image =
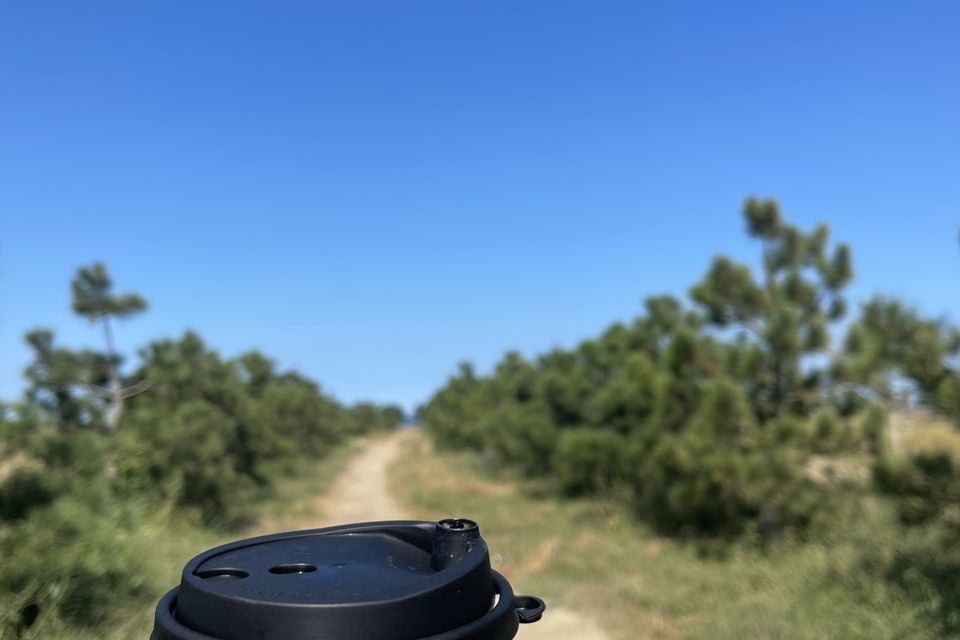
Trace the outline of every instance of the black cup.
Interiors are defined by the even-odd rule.
[[[437,522],[391,521],[356,524],[277,534],[238,541],[204,552],[186,563],[179,586],[166,594],[158,603],[152,640],[510,640],[516,636],[519,624],[538,621],[546,605],[534,596],[515,596],[507,580],[490,568],[488,548],[475,521],[457,518]]]

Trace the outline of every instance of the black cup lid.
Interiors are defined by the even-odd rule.
[[[234,542],[200,554],[185,565],[179,588],[168,593],[158,605],[153,640],[508,640],[516,635],[518,623],[536,621],[544,609],[540,599],[514,595],[506,580],[490,568],[488,549],[475,522],[463,519],[449,519],[438,522],[400,521],[364,523],[271,535]]]

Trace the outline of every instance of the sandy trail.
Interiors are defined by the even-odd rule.
[[[389,490],[388,469],[397,458],[405,441],[416,435],[411,429],[405,429],[369,441],[334,481],[326,495],[320,499],[319,509],[322,520],[316,526],[379,520],[396,520],[408,518]]]
[[[405,442],[419,435],[414,429],[404,429],[369,442],[350,462],[347,467],[337,478],[319,504],[321,517],[313,526],[319,527],[334,524],[378,520],[407,519],[411,516],[404,512],[390,491],[388,469],[403,450]],[[559,607],[550,607],[548,602],[548,608],[542,620],[534,624],[522,626],[516,640],[609,640],[608,636],[590,619],[574,611]]]

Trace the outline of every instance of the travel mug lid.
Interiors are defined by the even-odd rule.
[[[438,522],[406,521],[371,522],[270,535],[238,541],[204,552],[186,563],[179,586],[164,596],[157,608],[152,640],[509,640],[515,636],[519,623],[537,621],[545,608],[542,601],[532,596],[514,596],[508,581],[490,568],[488,549],[475,522],[456,518]]]

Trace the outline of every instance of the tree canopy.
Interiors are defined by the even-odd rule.
[[[650,297],[644,303],[645,312],[629,323],[619,323],[570,350],[555,349],[531,360],[511,351],[488,376],[480,376],[467,364],[421,408],[420,416],[439,447],[477,447],[530,474],[554,478],[569,493],[605,493],[625,497],[639,517],[667,532],[726,537],[756,530],[773,539],[786,529],[800,533],[829,502],[829,492],[809,478],[808,463],[813,456],[880,452],[885,441],[883,397],[862,377],[880,361],[921,381],[931,394],[942,394],[943,362],[955,347],[941,327],[929,325],[926,334],[907,327],[910,338],[897,344],[913,353],[893,353],[890,346],[871,347],[869,362],[858,363],[852,343],[877,339],[876,303],[869,303],[850,329],[843,348],[835,349],[830,338],[848,312],[844,291],[854,275],[850,247],[832,241],[825,223],[805,231],[785,220],[776,201],[750,197],[741,210],[747,234],[759,243],[759,270],[721,255],[714,258],[702,278],[690,288],[688,302],[669,296]]]
[[[33,356],[24,373],[28,386],[21,400],[0,409],[0,554],[5,560],[0,581],[0,637],[43,637],[49,628],[97,628],[125,603],[157,597],[146,559],[152,552],[142,540],[144,527],[166,526],[165,514],[215,529],[239,527],[251,517],[250,501],[271,498],[278,479],[298,473],[311,461],[321,459],[351,436],[395,426],[403,418],[400,408],[366,403],[346,407],[299,372],[281,370],[271,358],[256,351],[225,359],[194,332],[147,343],[128,367],[114,344],[110,322],[145,311],[147,300],[135,293],[115,294],[106,268],[100,263],[79,269],[71,285],[73,311],[105,329],[105,350],[74,349],[59,343],[51,329],[35,329],[24,336]]]

